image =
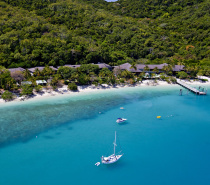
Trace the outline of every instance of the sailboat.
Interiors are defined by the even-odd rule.
[[[116,130],[115,133],[115,139],[113,145],[114,143],[114,153],[111,155],[107,157],[102,156],[101,158],[101,162],[104,164],[109,164],[117,162],[123,155],[123,154],[116,155],[115,150],[116,145],[117,147],[116,140]]]

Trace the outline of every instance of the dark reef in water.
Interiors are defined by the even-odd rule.
[[[87,119],[92,118],[99,115],[99,112],[102,113],[113,108],[117,107],[138,99],[144,100],[148,98],[155,97],[168,94],[161,92],[161,94],[156,92],[143,94],[136,91],[134,92],[121,93],[111,94],[106,94],[98,96],[97,95],[93,97],[88,95],[84,98],[75,100],[72,98],[63,99],[66,101],[61,101],[53,100],[53,102],[46,102],[35,104],[30,104],[7,107],[0,108],[1,115],[0,116],[0,147],[3,147],[9,144],[17,142],[26,142],[40,133],[53,128],[63,125],[67,124],[71,124],[75,121],[82,119]],[[49,139],[53,139],[47,136],[45,137]],[[68,127],[71,129],[73,127]]]

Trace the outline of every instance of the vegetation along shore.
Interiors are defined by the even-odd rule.
[[[119,0],[116,2],[107,2],[103,0],[51,0],[47,1],[37,0],[24,1],[20,0],[2,0],[0,3],[0,22],[1,26],[0,31],[0,95],[2,100],[9,101],[19,97],[23,100],[36,94],[41,94],[48,91],[52,91],[56,92],[65,87],[66,91],[81,91],[81,88],[88,85],[97,89],[105,84],[110,87],[141,84],[144,80],[150,79],[154,84],[158,81],[165,81],[168,83],[176,83],[176,78],[191,80],[207,81],[210,74],[210,38],[209,34],[210,26],[210,11],[209,13],[210,3],[208,0],[172,1],[151,1],[135,0],[129,1]],[[199,76],[206,76],[206,78],[199,78]]]

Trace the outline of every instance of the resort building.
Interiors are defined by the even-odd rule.
[[[107,69],[112,70],[112,67],[109,65],[105,63],[101,63],[99,62],[98,64],[94,64],[94,65],[98,65],[99,69],[105,68],[109,68]]]
[[[39,85],[47,85],[47,82],[44,80],[36,80],[36,84]]]
[[[65,67],[76,68],[80,67],[82,65],[64,65]],[[61,67],[60,65],[59,67]]]
[[[10,72],[11,73],[19,71],[21,72],[25,71],[25,69],[20,67],[16,68],[12,68],[8,69]]]
[[[149,63],[148,65],[142,64],[137,64],[134,66],[133,66],[129,63],[124,63],[124,64],[117,66],[115,66],[114,70],[119,70],[124,71],[122,70],[127,70],[131,72],[139,74],[138,73],[146,72],[145,73],[161,73],[165,71],[163,70],[165,66],[169,66],[168,65],[167,63],[151,65]],[[172,71],[173,73],[181,71],[183,71],[185,66],[183,65],[175,65],[172,69]],[[155,72],[152,70],[155,70],[156,68],[156,71]]]
[[[21,85],[32,85],[32,82],[30,81],[23,81],[22,80]]]
[[[33,68],[28,68],[29,72],[33,75],[33,74],[37,68],[40,72],[41,71],[46,67],[35,67]],[[56,72],[58,69],[52,66],[49,66],[50,68]]]
[[[97,65],[99,68],[100,69],[106,68],[110,70],[112,70],[116,73],[118,73],[120,71],[127,70],[133,73],[139,74],[143,72],[151,74],[151,73],[155,73],[158,74],[164,72],[164,67],[169,65],[167,63],[159,64],[147,64],[149,65],[143,64],[137,64],[134,66],[133,66],[129,63],[125,63],[121,65],[113,67],[105,63],[98,63],[96,64],[92,63],[93,65]],[[172,73],[175,74],[176,74],[177,72],[184,71],[185,66],[183,65],[176,65],[172,67]],[[28,69],[32,76],[35,71],[37,68],[40,72],[41,71],[46,67],[40,66],[39,67],[29,68]],[[20,67],[16,68],[12,68],[8,69],[11,73],[18,71],[22,71],[21,72],[25,71],[25,69]],[[82,65],[70,65],[68,64],[63,66],[73,68],[75,69],[81,66]],[[56,68],[52,66],[49,66],[50,68],[56,72],[61,66],[59,66]]]

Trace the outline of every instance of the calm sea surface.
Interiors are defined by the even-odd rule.
[[[71,96],[67,95],[40,100],[5,104],[0,106],[0,185],[108,185],[116,184],[127,185],[210,185],[210,96],[197,96],[184,90],[183,96],[179,96],[179,86],[165,87],[142,87],[118,89],[92,93],[88,95],[83,94]],[[117,163],[110,165],[101,165],[97,167],[93,164],[99,161],[101,156],[112,154],[114,134],[117,130],[118,140],[117,151],[122,148],[124,155]],[[119,117],[123,117],[129,120],[125,123],[118,124],[114,121]],[[156,119],[159,115],[162,119]],[[120,107],[126,108],[122,111]]]

